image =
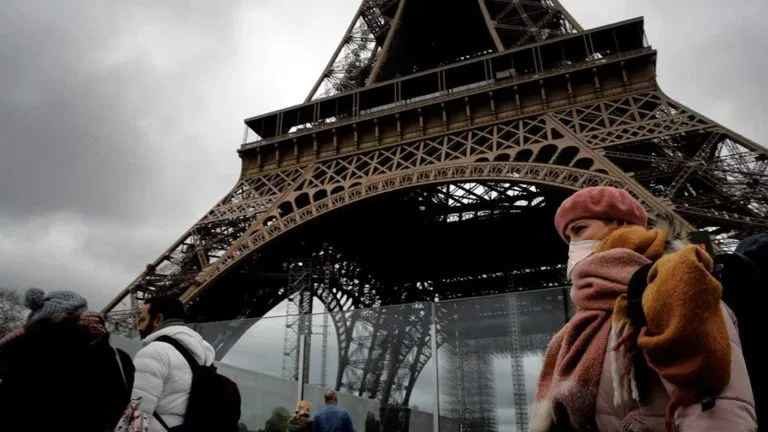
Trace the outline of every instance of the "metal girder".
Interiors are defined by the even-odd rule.
[[[503,214],[517,214],[527,209],[542,208],[546,203],[546,194],[535,186],[515,183],[456,183],[423,190],[420,194],[426,214],[432,218],[446,222],[456,222],[474,219],[493,217]]]
[[[364,309],[373,305],[365,297],[365,292],[355,282],[367,278],[361,267],[327,244],[320,250],[313,252],[311,259],[300,265],[302,278],[296,280],[310,281],[314,294],[325,306],[325,314],[331,317],[337,332],[340,362],[335,385],[337,389],[343,388],[370,397],[394,397],[398,404],[408,391],[407,377],[399,372],[409,366],[404,364],[412,352],[419,350],[418,342],[423,336],[415,336],[424,332],[418,322],[413,322],[413,314],[391,309],[372,311]]]
[[[370,85],[376,82],[381,71],[382,66],[389,56],[392,49],[392,45],[403,19],[403,15],[407,1],[408,0],[398,0],[398,6],[393,20],[393,24],[389,29],[390,31],[388,32],[375,61],[374,61],[369,75],[366,79],[366,85]]]
[[[682,134],[665,137],[663,141],[636,142],[621,147],[622,151],[600,151],[604,155],[622,165],[631,166],[634,177],[646,187],[671,199],[670,203],[677,211],[697,220],[699,224],[726,224],[730,226],[743,225],[746,233],[768,223],[768,189],[765,185],[768,178],[768,157],[765,152],[732,132],[721,129],[716,123],[694,134]]]
[[[380,12],[384,3],[391,3],[391,1],[373,0],[363,0],[359,8],[331,58],[305,100],[307,102],[313,99],[328,96],[361,87],[365,85],[370,75],[380,49],[385,43],[391,25],[387,18]]]
[[[379,43],[382,43],[390,24],[381,12],[381,9],[385,3],[393,3],[393,1],[377,0],[369,0],[362,3],[361,17],[370,31]]]
[[[703,161],[693,161],[687,158],[667,156],[651,156],[635,153],[611,151],[601,151],[600,153],[609,158],[626,159],[653,163],[656,167],[661,168],[660,173],[664,170],[669,174],[673,174],[676,172],[670,170],[681,167],[686,169],[699,167],[703,167],[705,170],[720,173],[724,175],[732,174],[752,176],[757,178],[761,181],[765,180],[768,181],[768,173],[760,171],[749,172],[741,169],[726,167],[715,163],[715,160]]]
[[[399,25],[406,0],[363,0],[337,48],[307,97],[306,101],[354,89],[375,82],[381,65],[386,59],[390,50],[390,46]],[[486,17],[489,32],[495,41],[497,50],[500,51],[525,44],[580,31],[583,29],[557,0],[536,1],[526,0],[478,0],[481,9]],[[393,9],[397,5],[397,12],[391,21],[381,10],[387,8]],[[515,30],[516,38],[498,35],[501,30]],[[509,24],[520,21],[521,25]],[[500,12],[499,5],[503,7]],[[492,16],[489,11],[494,11]]]
[[[287,168],[241,179],[235,189],[142,274],[125,292],[153,293],[175,287],[182,290],[184,284],[206,284],[269,239],[305,220],[366,197],[420,184],[490,178],[557,185],[576,188],[595,183],[621,185],[627,182],[609,174],[604,164],[597,162],[590,149],[609,151],[606,146],[618,147],[655,140],[666,140],[718,127],[701,116],[669,100],[659,92],[641,92],[555,110],[552,114],[501,122],[439,137],[320,161],[309,165]],[[733,172],[753,173],[756,178],[765,178],[765,164],[751,148],[720,155],[715,168],[733,178]],[[188,250],[204,251],[210,263],[201,271],[199,258],[187,260]],[[563,136],[553,122],[559,124],[584,143],[581,147]],[[557,160],[567,150],[572,154],[567,158]],[[302,195],[310,205],[296,200]],[[744,164],[745,157],[754,162]],[[510,162],[477,162],[506,160]]]
[[[589,185],[607,185],[624,186],[623,182],[608,175],[571,168],[532,163],[472,163],[414,170],[363,185],[350,187],[344,191],[303,208],[292,214],[282,215],[276,211],[267,215],[248,230],[232,247],[229,252],[210,265],[198,275],[196,288],[185,294],[185,300],[190,300],[195,297],[211,282],[230,267],[244,258],[253,251],[277,236],[298,225],[335,209],[369,197],[395,190],[425,184],[443,183],[453,180],[475,180],[484,179],[495,180],[514,179],[518,181],[562,186],[572,188]]]
[[[584,31],[578,23],[557,0],[552,1],[520,0],[478,0],[478,4],[485,19],[489,31],[496,47],[499,51],[572,33]]]
[[[713,221],[717,221],[731,225],[746,225],[756,227],[763,230],[768,228],[768,218],[762,217],[751,217],[731,212],[712,209],[699,208],[683,205],[675,205],[674,207],[676,211],[686,214],[701,216]]]
[[[314,165],[297,186],[304,193],[312,195],[319,190],[325,190],[325,196],[329,195],[328,189],[355,183],[357,179],[366,181],[393,171],[405,173],[419,166],[448,163],[453,160],[477,159],[482,157],[497,158],[501,152],[511,158],[540,160],[545,163],[554,161],[554,152],[551,158],[542,155],[547,149],[546,145],[537,147],[535,143],[548,144],[556,150],[572,147],[578,152],[567,163],[572,164],[587,161],[593,170],[601,170],[583,148],[569,144],[566,140],[552,139],[552,127],[545,116],[538,120],[520,120],[508,125],[501,124],[479,130],[450,135],[433,140],[416,142],[411,144],[351,156]],[[557,121],[576,129],[576,135],[589,145],[597,128],[586,122],[584,112],[591,112],[595,108],[578,108],[579,112],[567,122],[563,121],[568,111],[554,113]],[[655,136],[657,131],[637,126],[637,122],[620,117],[608,119],[615,123],[612,128],[614,134],[629,135],[621,130],[628,128],[636,128],[647,132],[645,136]],[[640,95],[623,98],[630,103],[635,103],[643,115],[659,116],[660,107],[652,109],[647,108],[648,102],[654,96]],[[268,229],[259,232],[267,235],[280,229],[282,224],[274,224],[283,217],[278,214],[271,214],[264,219],[264,227]],[[329,198],[320,208],[332,207],[341,197]],[[380,188],[369,185],[353,195],[362,195]],[[303,214],[311,215],[311,206],[295,210],[301,218]],[[637,134],[630,138],[639,139],[643,135]],[[393,180],[383,182],[384,188]],[[562,176],[558,175],[552,179],[559,180]],[[663,121],[658,128],[665,127]],[[288,225],[297,223],[289,220]],[[674,118],[673,123],[680,123]]]
[[[713,123],[699,114],[671,100],[659,91],[629,94],[618,98],[607,99],[597,103],[581,105],[554,112],[553,116],[592,148],[605,148],[650,139],[666,137],[716,127]]]
[[[673,181],[667,192],[667,198],[673,198],[675,195],[693,172],[704,165],[704,161],[712,149],[719,139],[719,134],[714,132],[700,148],[693,157],[690,163],[681,171],[678,174]]]

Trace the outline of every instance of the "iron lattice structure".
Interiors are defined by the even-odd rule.
[[[471,18],[452,10],[444,14],[440,13],[441,8],[437,1],[411,0],[368,0],[362,2],[341,42],[307,97],[306,101],[357,89],[399,75],[417,72],[433,67],[552,38],[580,31],[581,27],[556,0],[478,0],[476,5],[467,2],[459,8]],[[453,24],[462,26],[482,19],[487,33],[460,38],[464,43],[457,43],[444,33],[438,37],[420,37],[420,32],[435,33],[435,26],[423,26],[424,14],[447,27]],[[432,56],[425,55],[424,49],[417,48],[409,51],[404,43],[415,40],[440,41],[451,48]],[[483,37],[487,40],[477,40]]]
[[[367,0],[362,3],[335,52],[303,104],[246,119],[247,136],[239,151],[243,173],[234,188],[146,269],[106,309],[115,319],[132,317],[119,306],[128,297],[135,303],[156,295],[177,295],[186,302],[196,321],[260,318],[280,302],[297,294],[322,301],[337,334],[339,366],[335,386],[395,406],[407,404],[419,374],[431,357],[428,308],[400,309],[388,306],[557,286],[564,282],[560,255],[564,247],[550,227],[555,209],[570,191],[599,184],[625,188],[645,205],[654,220],[668,223],[676,232],[707,230],[723,248],[768,226],[768,151],[669,97],[658,87],[655,70],[657,53],[647,42],[642,18],[584,31],[556,0]],[[512,355],[516,389],[523,385],[520,358],[523,352],[540,349],[550,329],[512,330],[512,340],[475,341],[465,328],[440,328],[437,341],[457,363],[473,362],[480,367],[499,354]],[[207,336],[222,357],[254,321],[245,320]],[[489,399],[492,386],[473,396],[463,390],[461,372],[453,378],[455,409],[466,413],[470,398]],[[522,393],[515,395],[516,423],[521,429],[527,422]],[[483,412],[465,422],[491,430],[495,427]],[[525,305],[504,305],[514,324]],[[289,274],[285,267],[300,262],[312,270]],[[377,314],[361,309],[383,307]]]

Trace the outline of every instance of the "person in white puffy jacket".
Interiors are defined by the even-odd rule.
[[[165,432],[165,428],[154,415],[160,416],[169,429],[182,424],[188,401],[192,379],[192,371],[184,357],[172,346],[162,341],[152,342],[162,336],[169,336],[184,345],[201,365],[211,365],[215,357],[215,352],[212,346],[203,339],[200,334],[185,325],[184,306],[176,297],[157,297],[146,301],[142,308],[137,327],[143,340],[144,347],[135,355],[134,362],[136,368],[132,399],[141,398],[139,409],[149,418],[149,432]]]

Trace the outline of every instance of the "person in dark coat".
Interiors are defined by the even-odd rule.
[[[132,375],[132,363],[128,355],[111,347],[104,319],[101,315],[87,311],[87,301],[74,292],[64,291],[51,292],[47,295],[39,290],[33,289],[26,292],[25,303],[31,311],[23,328],[5,337],[0,343],[0,405],[3,415],[3,423],[29,432],[61,430],[102,432],[113,430],[129,400]]]

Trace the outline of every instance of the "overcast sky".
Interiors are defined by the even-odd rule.
[[[117,1],[5,0],[0,11],[0,285],[17,288],[72,289],[86,294],[93,307],[101,307],[229,190],[238,176],[239,161],[235,153],[242,136],[244,118],[301,101],[327,61],[357,7],[357,0]],[[672,96],[758,142],[768,143],[767,104],[768,39],[764,35],[768,4],[763,0],[740,0],[726,4],[716,0],[628,0],[622,1],[564,0],[564,4],[586,28],[641,15],[646,16],[649,40],[659,51],[659,73],[662,86]]]

